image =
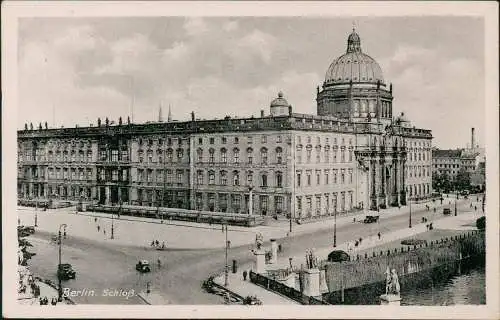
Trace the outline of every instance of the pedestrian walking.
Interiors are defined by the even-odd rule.
[[[100,230],[100,226],[98,224],[97,229],[98,233]]]
[[[103,231],[104,235],[106,235],[106,230],[104,228]]]
[[[95,223],[97,223],[97,217],[94,218]]]
[[[243,279],[245,282],[248,274],[246,270],[244,270],[243,273]]]
[[[378,237],[379,241],[381,238],[381,234],[382,233],[378,232]]]
[[[474,210],[477,211],[477,206],[474,206]]]

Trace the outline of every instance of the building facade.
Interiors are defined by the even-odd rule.
[[[266,215],[292,215],[296,217],[324,216],[359,209],[374,209],[405,205],[408,200],[425,198],[431,195],[432,134],[430,130],[415,128],[403,114],[392,116],[393,85],[386,86],[380,66],[370,57],[362,52],[360,37],[353,30],[348,39],[347,52],[332,63],[328,69],[322,89],[317,89],[317,115],[293,113],[292,107],[281,92],[270,104],[270,114],[248,118],[226,118],[219,120],[198,120],[192,112],[190,121],[135,124],[120,119],[116,125],[98,120],[97,126],[55,129],[27,126],[18,132],[18,198],[45,198],[93,201],[104,204],[119,204],[174,207],[197,210]]]

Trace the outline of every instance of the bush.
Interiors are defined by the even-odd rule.
[[[402,240],[401,243],[402,245],[406,245],[413,246],[423,244],[421,245],[425,244],[426,241],[421,239],[405,239],[407,240]]]
[[[484,231],[486,226],[486,220],[485,216],[481,217],[476,220],[476,227],[480,230]]]

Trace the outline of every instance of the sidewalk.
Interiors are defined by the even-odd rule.
[[[151,305],[164,305],[171,304],[171,302],[160,294],[160,293],[153,291],[155,290],[150,290],[150,293],[147,293],[144,291],[139,292],[138,295],[146,304]]]
[[[254,268],[253,262],[242,266],[237,274],[229,273],[229,284],[227,288],[241,296],[245,297],[249,295],[256,296],[265,304],[299,304],[288,298],[267,290],[250,282],[249,280],[245,281],[242,278],[242,270],[250,270]],[[350,255],[355,257],[356,255],[369,249],[402,239],[414,236],[428,231],[425,223],[417,223],[411,228],[405,228],[386,233],[379,239],[375,236],[368,238],[364,238],[361,244],[354,250],[349,250],[353,247],[348,241],[337,246],[335,250],[342,250],[350,253]],[[476,228],[470,223],[482,215],[477,212],[466,212],[456,216],[453,215],[436,220],[432,223],[435,229],[468,230],[475,230]],[[289,267],[289,257],[282,256],[278,255],[278,259],[277,263],[272,265],[266,264],[267,270],[285,269]],[[324,247],[314,251],[319,260],[326,260],[329,253],[334,250],[334,247]],[[292,257],[292,262],[296,267],[305,262],[305,255],[295,256]],[[218,284],[224,287],[224,273],[213,280]],[[268,250],[269,246],[263,248]]]
[[[38,225],[38,229],[52,233],[57,234],[60,224],[66,223],[68,235],[85,238],[101,242],[111,243],[119,245],[144,246],[149,247],[152,240],[164,241],[169,249],[202,249],[223,248],[225,244],[225,235],[222,231],[221,225],[212,225],[200,223],[164,220],[162,224],[159,219],[124,216],[122,215],[119,220],[116,215],[112,218],[110,214],[88,212],[76,213],[75,208],[68,208],[45,211],[22,207],[18,209],[18,215],[23,225],[33,225],[36,211]],[[289,221],[284,221],[275,225],[267,226],[248,227],[228,226],[228,232],[232,247],[253,244],[258,233],[262,233],[266,243],[270,239],[280,239],[289,236]],[[292,235],[298,235],[331,228],[331,222],[334,216],[320,218],[316,221],[299,225],[294,222]],[[408,214],[409,206],[399,208],[393,207],[379,211],[381,221],[395,216]],[[376,213],[369,211],[345,216],[337,216],[337,227],[353,222],[353,219],[361,220],[367,215]],[[425,203],[412,205],[412,211],[425,210],[426,203],[433,209],[432,201]],[[447,205],[445,200],[442,205],[436,205],[437,209]],[[112,224],[114,239],[110,239]],[[196,232],[197,236],[193,238],[193,232]],[[459,203],[465,201],[460,198]]]
[[[246,281],[244,281],[242,275],[242,271],[235,273],[230,272],[228,275],[228,285],[226,288],[230,291],[236,293],[244,298],[248,296],[255,296],[262,301],[264,305],[300,305],[299,303],[287,297],[283,296],[251,283],[248,275]],[[214,278],[214,282],[220,286],[224,287],[225,277],[224,273]],[[245,268],[241,270],[250,270],[251,268]]]

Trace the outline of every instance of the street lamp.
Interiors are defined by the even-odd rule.
[[[337,241],[336,223],[336,221],[337,210],[335,207],[334,209],[334,229],[333,242],[334,240],[333,245],[333,247],[336,247]]]
[[[228,234],[228,225],[226,220],[225,225],[225,287],[227,287],[229,283],[228,274]]]
[[[412,217],[411,213],[412,215],[411,206],[411,200],[408,201],[409,205],[409,228],[412,228]]]
[[[64,230],[65,235],[66,233],[66,229],[67,225],[65,224],[61,224],[59,227],[58,239],[59,241],[59,262],[57,271],[58,275],[58,301],[60,302],[62,301],[62,297],[63,291],[62,292],[61,274],[60,270],[61,266],[62,243],[61,228],[65,229]]]
[[[111,239],[114,239],[114,212],[110,213],[112,214],[112,218],[111,233]]]

